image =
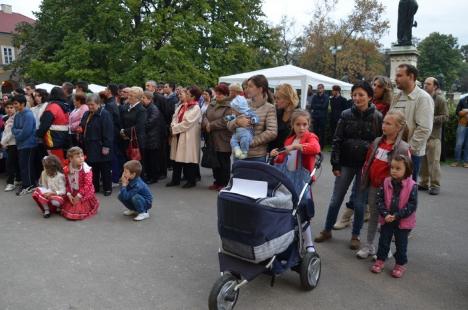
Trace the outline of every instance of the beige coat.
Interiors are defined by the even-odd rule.
[[[421,156],[425,155],[426,144],[432,130],[434,115],[434,102],[431,96],[417,86],[410,94],[406,95],[402,90],[397,96],[395,96],[391,105],[390,110],[400,110],[405,116],[407,125],[409,132],[408,139],[408,143],[410,146],[412,154],[416,156]]]
[[[199,163],[200,159],[200,146],[201,124],[200,126],[201,112],[200,107],[196,105],[186,111],[182,120],[179,124],[178,119],[178,113],[182,106],[181,104],[176,110],[173,116],[171,124],[171,131],[172,135],[171,140],[171,144],[170,159],[171,159],[177,162],[186,163]]]

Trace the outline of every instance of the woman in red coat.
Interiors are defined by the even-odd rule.
[[[82,220],[90,217],[96,214],[99,207],[99,201],[96,199],[91,168],[88,166],[84,160],[84,155],[82,149],[78,147],[73,147],[68,150],[67,155],[69,161],[70,161],[69,165],[65,166],[64,171],[66,182],[66,186],[67,198],[62,209],[62,216],[70,220]]]

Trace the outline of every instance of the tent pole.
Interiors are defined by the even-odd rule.
[[[306,78],[305,77],[302,81],[301,96],[301,101],[300,99],[301,104],[301,108],[304,109],[306,108],[307,100],[307,87],[308,87],[307,83],[308,79]]]

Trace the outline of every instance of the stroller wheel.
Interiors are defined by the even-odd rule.
[[[300,268],[300,278],[302,287],[306,290],[310,290],[314,289],[317,285],[319,281],[321,273],[321,260],[319,256],[316,252],[311,253],[306,253],[301,263]]]
[[[238,279],[229,273],[226,273],[216,281],[213,286],[210,293],[208,302],[210,310],[226,310],[233,309],[237,301],[239,294],[239,290],[234,291],[234,287],[238,284]]]

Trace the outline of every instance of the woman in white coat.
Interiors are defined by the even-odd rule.
[[[170,183],[166,184],[167,187],[177,186],[180,185],[182,170],[188,182],[181,187],[185,188],[190,188],[196,186],[196,177],[198,169],[198,165],[200,160],[200,141],[201,125],[200,127],[201,111],[197,101],[201,95],[201,90],[195,86],[190,87],[192,88],[182,90],[179,96],[180,103],[173,116],[171,124],[171,147],[170,158],[174,161],[172,179]]]

